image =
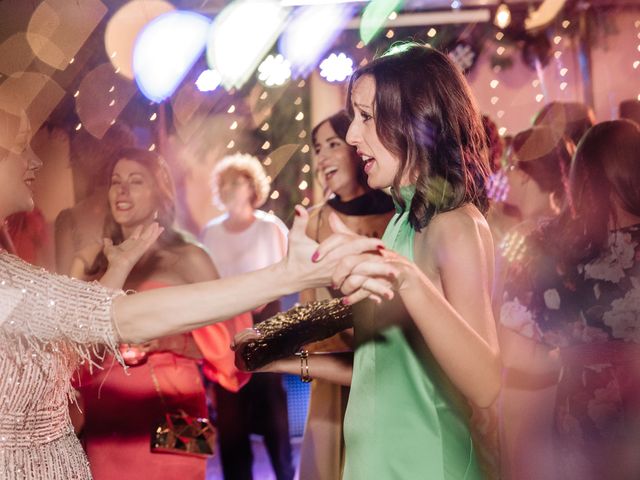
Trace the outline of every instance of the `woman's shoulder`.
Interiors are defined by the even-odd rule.
[[[434,216],[427,228],[431,236],[435,237],[454,238],[460,236],[468,236],[469,234],[490,233],[489,227],[485,217],[473,204],[466,204],[452,210],[440,213]]]

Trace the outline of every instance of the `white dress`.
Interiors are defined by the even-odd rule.
[[[110,290],[97,283],[88,283],[53,274],[30,265],[10,254],[0,252],[0,479],[66,480],[91,478],[88,462],[72,427],[68,412],[68,401],[73,398],[70,380],[74,372],[80,364],[100,356],[106,346],[108,351],[119,357],[117,332],[112,317],[112,300],[123,292]]]

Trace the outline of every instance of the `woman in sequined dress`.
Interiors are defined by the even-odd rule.
[[[640,148],[640,128],[631,121],[619,120],[599,123],[588,131],[579,144],[571,166],[568,200],[558,217],[528,238],[521,258],[510,265],[500,319],[501,325],[522,337],[521,357],[511,356],[523,383],[543,376],[558,384],[553,407],[551,455],[547,456],[548,466],[543,478],[570,480],[623,479],[640,478],[640,380],[640,338],[638,334],[640,323],[640,170],[637,165]],[[540,461],[540,456],[525,444],[520,449]]]
[[[309,260],[317,244],[304,235],[307,217],[306,210],[297,208],[298,215],[290,233],[288,256],[273,266],[238,277],[154,290],[126,296],[121,292],[96,283],[87,283],[38,269],[5,252],[0,253],[0,473],[3,479],[63,480],[92,478],[88,463],[71,425],[67,402],[73,395],[70,378],[81,362],[89,362],[105,348],[121,362],[119,343],[143,343],[157,338],[189,331],[257,307],[289,293],[330,283],[330,277],[340,255],[375,249],[381,242],[366,238],[355,248],[346,249],[324,262],[314,263]],[[32,188],[36,172],[41,164],[29,147],[31,132],[26,115],[0,111],[0,221],[13,213],[33,209]],[[111,264],[102,281],[115,285],[122,284],[146,248],[155,242],[162,229],[155,223],[119,247],[118,261]]]

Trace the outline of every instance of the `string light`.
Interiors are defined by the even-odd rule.
[[[562,52],[560,51],[556,51],[554,52],[554,56],[557,60],[558,59],[562,56]]]
[[[268,96],[268,93],[265,91],[263,91],[263,92],[260,96],[259,98],[262,100],[266,100]]]
[[[433,27],[428,30],[427,34],[430,38],[434,38],[437,34],[437,30]]]
[[[304,113],[302,112],[297,112],[299,113],[295,116],[295,120],[300,121],[304,119]]]
[[[75,60],[75,57],[72,57],[69,62],[69,64],[73,64]]]
[[[504,33],[502,32],[497,32],[495,38],[499,41],[501,41],[504,37]]]
[[[229,130],[233,130],[237,129],[238,125],[238,122],[236,121],[234,121],[229,128],[231,129]]]
[[[299,134],[298,136],[301,140],[302,139],[306,138],[307,134],[306,130],[302,130]]]
[[[310,171],[310,166],[309,164],[305,164],[301,170],[302,173],[309,173]]]
[[[536,102],[539,103],[543,100],[544,96],[543,94],[537,94],[535,98]]]
[[[310,148],[308,144],[306,144],[302,147],[301,152],[304,153],[305,153],[309,152]]]
[[[565,90],[568,84],[566,83],[568,82],[561,82],[560,87],[561,90]]]
[[[76,98],[78,97],[80,93],[78,89],[74,94],[73,97]]]
[[[363,41],[361,40],[356,44],[356,48],[359,49],[365,48],[364,47],[365,45]]]
[[[157,148],[156,147],[155,143],[152,143],[148,149],[149,151],[153,151]]]
[[[82,127],[82,123],[78,123],[75,128],[75,131],[79,131]]]
[[[562,37],[560,36],[555,36],[553,40],[553,42],[557,45],[559,45],[562,39]]]
[[[274,200],[278,199],[280,195],[278,191],[276,190],[274,190],[271,195],[270,198]]]
[[[306,190],[308,187],[308,182],[305,180],[303,180],[298,186],[298,188],[302,191]]]
[[[112,99],[109,104],[109,107],[113,107],[114,106],[116,102],[115,103],[115,99]]]
[[[151,121],[155,121],[157,118],[157,113],[154,112],[150,117],[149,120]]]
[[[389,29],[386,34],[386,38],[390,39],[394,37],[395,34],[393,30],[391,29]]]
[[[260,129],[262,130],[260,131],[266,131],[268,130],[270,126],[269,127],[269,123],[265,122]]]
[[[499,56],[500,54],[500,56],[504,54],[505,50],[506,49],[502,46],[498,47],[496,51]]]
[[[568,70],[566,67],[562,67],[560,71],[560,74],[563,78],[567,74]]]
[[[115,87],[113,84],[108,91],[110,93],[114,92],[115,88]]]
[[[300,81],[297,85],[299,88],[303,88],[306,84],[305,80],[304,79]]]
[[[511,22],[511,13],[509,7],[505,3],[501,3],[498,7],[494,19],[494,24],[501,29],[508,27]]]
[[[236,109],[235,105],[232,105],[228,108],[227,113],[234,113]]]
[[[271,144],[270,143],[269,141],[265,141],[262,146],[261,148],[264,150],[268,150],[269,149]]]
[[[570,25],[571,22],[568,20],[564,20],[562,23],[562,27],[565,29],[567,29]]]
[[[272,160],[271,157],[268,157],[263,161],[263,165],[268,166],[269,166],[272,164]]]
[[[499,98],[497,96],[493,96],[491,99],[491,104],[494,105],[499,101]]]
[[[494,89],[498,87],[499,83],[500,82],[496,79],[492,79],[490,83],[491,88]]]
[[[310,204],[310,199],[308,197],[304,197],[301,203],[301,204],[306,207],[307,206]]]
[[[232,149],[235,145],[235,144],[234,140],[232,140],[227,144],[226,148],[228,149]]]
[[[500,127],[499,130],[499,135],[503,136],[505,135],[507,131],[506,127]]]
[[[294,105],[301,105],[302,101],[302,98],[301,97],[297,97],[294,102]]]
[[[388,19],[390,20],[394,20],[396,19],[398,15],[397,16],[397,11],[396,13],[395,11],[390,14],[389,13]]]

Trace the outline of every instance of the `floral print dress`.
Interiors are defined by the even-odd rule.
[[[610,232],[606,252],[588,263],[578,265],[573,271],[561,272],[552,252],[537,251],[526,242],[527,250],[515,256],[509,268],[500,320],[504,326],[559,351],[561,366],[555,408],[555,435],[558,442],[558,479],[640,478],[640,223]]]

